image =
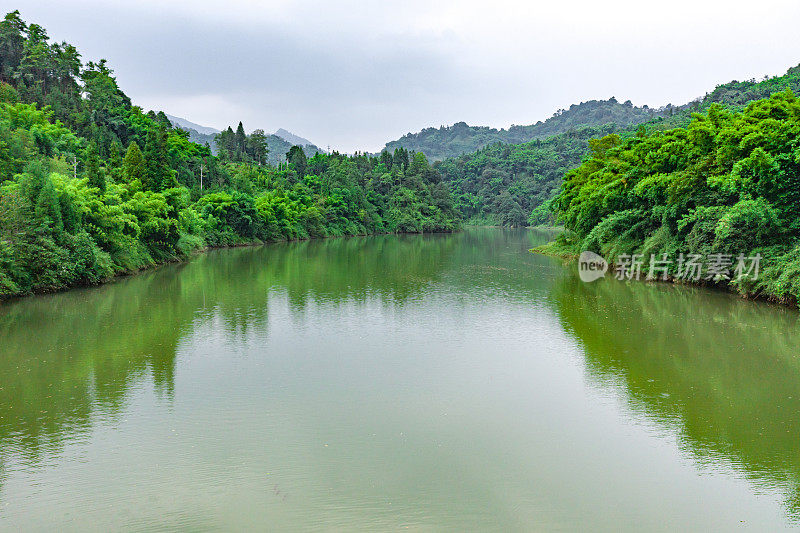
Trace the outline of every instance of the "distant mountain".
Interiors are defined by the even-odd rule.
[[[522,126],[513,125],[507,129],[499,129],[483,126],[470,126],[464,122],[438,128],[427,128],[417,133],[410,133],[397,140],[386,144],[385,149],[391,151],[400,147],[425,153],[430,159],[439,160],[473,152],[490,144],[500,142],[508,144],[517,144],[537,139],[542,139],[580,127],[596,127],[613,123],[620,127],[625,127],[645,122],[664,112],[664,108],[658,110],[652,109],[647,106],[637,107],[630,102],[620,103],[613,97],[607,100],[594,100],[571,105],[569,109],[561,109],[548,119],[532,125]]]
[[[275,134],[267,135],[267,144],[269,151],[267,158],[268,164],[275,165],[279,162],[285,162],[287,153],[292,146],[297,145],[301,146],[305,154],[309,158],[318,153],[324,153],[324,151],[318,147],[299,137],[296,138],[306,141],[306,144],[299,144],[288,140]],[[277,130],[280,131],[287,131],[285,130]]]
[[[693,112],[707,112],[712,104],[719,104],[733,110],[743,109],[749,102],[767,97],[776,92],[788,89],[800,95],[800,65],[789,69],[784,75],[722,84],[704,96],[680,106],[667,105],[656,110],[630,107],[612,100],[572,105],[569,110],[557,112],[551,119],[533,126],[515,127],[505,130],[472,127],[459,123],[449,128],[429,129],[414,135],[408,135],[393,143],[409,142],[403,146],[414,149],[451,148],[469,142],[485,142],[489,139],[499,139],[476,151],[438,161],[433,165],[441,173],[443,181],[450,183],[456,199],[456,207],[470,223],[515,226],[526,224],[551,224],[555,221],[548,204],[558,190],[565,173],[581,163],[589,151],[588,139],[615,133],[624,137],[636,135],[639,127],[646,133],[688,126]],[[538,135],[535,139],[522,143],[513,143],[517,132]],[[566,128],[563,132],[541,138],[542,133],[548,134]],[[640,119],[647,114],[653,118],[644,122]],[[583,122],[596,125],[574,125]],[[396,144],[390,143],[386,146],[393,148]]]
[[[267,134],[267,145],[269,152],[267,156],[268,164],[275,165],[286,160],[285,155],[293,145],[300,145],[303,149],[308,158],[318,153],[325,152],[306,139],[295,135],[282,128],[274,134]],[[217,156],[218,152],[215,142],[215,137],[220,131],[213,128],[200,125],[179,117],[175,117],[167,114],[168,119],[172,122],[174,126],[188,131],[190,141],[203,145],[208,144],[213,154]]]
[[[273,134],[285,140],[293,145],[297,145],[303,147],[307,145],[316,146],[310,141],[302,137],[296,135],[282,128],[280,128]]]
[[[217,129],[200,125],[183,118],[166,114],[167,118],[176,126],[180,127],[187,130],[191,129],[201,134],[208,135],[213,135],[221,131]]]

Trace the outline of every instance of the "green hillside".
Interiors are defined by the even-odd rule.
[[[764,296],[786,302],[797,302],[800,297],[800,137],[800,103],[790,89],[748,104],[743,111],[734,111],[714,102],[705,114],[694,114],[687,127],[636,135],[623,139],[614,134],[591,142],[591,155],[584,163],[567,174],[554,204],[569,231],[561,240],[561,245],[575,252],[592,250],[615,262],[625,254],[639,254],[646,259],[642,272],[647,273],[651,254],[673,258],[667,272],[656,275],[682,279],[678,255],[723,259],[728,272],[704,273],[688,281],[717,284],[750,295]],[[757,281],[736,275],[737,258],[762,257],[761,274]],[[730,92],[728,86],[723,93],[744,99],[742,91]],[[746,91],[762,88],[748,84]]]
[[[267,137],[257,132],[245,136],[243,128],[224,136],[219,158],[206,146],[191,142],[188,132],[175,128],[163,112],[144,112],[123,93],[106,61],[83,63],[74,45],[51,42],[42,26],[26,24],[15,11],[0,21],[0,298],[103,282],[115,275],[182,258],[203,247],[302,238],[392,232],[451,231],[459,225],[449,189],[423,155],[399,151],[391,158],[318,154],[310,158],[299,148],[289,150],[288,164],[278,169],[267,164]]]
[[[427,128],[417,133],[410,133],[397,140],[387,143],[385,149],[391,151],[401,147],[411,151],[423,152],[429,159],[438,160],[473,152],[492,143],[517,144],[566,132],[572,129],[584,126],[595,127],[611,123],[621,127],[638,124],[649,120],[665,112],[651,109],[646,106],[640,107],[633,106],[629,100],[621,104],[613,97],[608,100],[595,100],[571,105],[569,109],[557,111],[550,119],[526,126],[512,126],[506,130],[480,126],[470,126],[463,122],[437,128]]]
[[[742,110],[747,103],[786,89],[800,92],[800,66],[788,70],[786,74],[761,80],[735,81],[720,85],[700,99],[680,106],[669,105],[656,111],[649,110],[648,122],[631,122],[624,126],[620,126],[620,118],[593,126],[578,126],[545,139],[519,144],[494,144],[480,150],[435,163],[444,178],[452,184],[459,208],[465,218],[473,223],[513,226],[552,223],[555,219],[548,202],[560,185],[563,175],[572,168],[576,167],[589,152],[588,139],[616,132],[623,138],[688,126],[693,112],[709,110],[712,105],[721,105],[732,110]],[[586,107],[578,113],[581,104],[553,118],[548,131],[554,131],[557,125],[565,126],[589,118],[600,122],[613,116],[602,114],[601,110],[620,110],[619,105]],[[637,108],[628,108],[631,112],[629,118],[642,118],[642,112],[633,113]]]

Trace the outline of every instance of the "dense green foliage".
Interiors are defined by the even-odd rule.
[[[790,89],[751,103],[741,112],[731,111],[718,104],[711,105],[706,114],[694,114],[687,127],[633,136],[625,139],[613,134],[590,142],[591,157],[580,166],[567,174],[555,204],[567,229],[571,230],[574,250],[590,249],[613,260],[623,254],[662,255],[696,254],[707,257],[713,254],[763,256],[763,273],[755,283],[748,279],[712,279],[708,281],[731,287],[745,294],[765,296],[785,301],[796,300],[800,295],[800,133],[800,104]],[[670,265],[670,275],[676,276],[677,264]]]
[[[563,175],[569,170],[580,164],[587,150],[587,140],[617,131],[615,125],[609,124],[601,127],[583,127],[544,139],[516,145],[496,143],[470,154],[444,160],[435,164],[445,180],[451,182],[456,198],[456,206],[466,219],[473,223],[509,226],[518,226],[548,224],[554,222],[550,202],[560,186]]]
[[[668,105],[657,110],[631,107],[628,102],[622,105],[608,102],[590,102],[575,106],[536,126],[538,134],[557,131],[562,127],[572,128],[547,138],[516,145],[496,143],[480,150],[436,163],[444,178],[453,185],[459,211],[472,223],[510,226],[552,224],[554,220],[551,201],[565,173],[580,164],[590,152],[587,140],[614,132],[625,138],[640,134],[688,126],[693,112],[706,111],[716,103],[734,110],[741,110],[746,103],[789,88],[800,92],[800,67],[793,67],[786,74],[761,80],[735,81],[720,86],[700,99],[681,106]],[[437,139],[437,129],[430,135],[417,135],[431,143]],[[511,131],[524,131],[518,127],[510,129],[506,137],[512,139]],[[580,126],[582,120],[590,126]],[[471,128],[475,131],[489,129]]]
[[[387,143],[385,149],[391,151],[401,147],[411,151],[423,152],[434,161],[473,152],[488,145],[497,143],[518,144],[567,132],[574,129],[587,126],[596,127],[613,123],[620,127],[639,124],[652,119],[669,110],[653,110],[646,106],[640,107],[633,106],[629,100],[622,104],[612,97],[608,100],[594,100],[572,105],[566,110],[558,110],[550,119],[526,126],[512,126],[506,130],[480,126],[470,126],[463,122],[437,128],[427,128],[417,133],[408,133],[398,140]]]
[[[686,127],[692,119],[692,114],[696,112],[707,112],[713,104],[719,104],[729,109],[740,111],[749,103],[756,100],[767,98],[775,93],[790,89],[796,94],[800,94],[800,65],[788,69],[785,74],[778,76],[766,76],[761,80],[752,79],[744,81],[735,80],[718,86],[701,98],[680,106],[668,106],[657,116],[650,121],[644,124],[646,132],[670,129],[677,127]]]
[[[220,157],[215,157],[208,148],[191,142],[186,131],[174,128],[164,113],[142,112],[121,90],[105,61],[83,65],[75,48],[65,43],[50,43],[42,27],[23,23],[16,11],[0,22],[0,297],[101,282],[112,276],[185,256],[198,248],[285,239],[387,232],[451,231],[458,223],[449,189],[421,153],[395,158],[388,154],[378,157],[317,154],[308,160],[302,150],[290,151],[287,164],[280,169],[268,167],[263,131],[245,135],[241,125],[219,135]]]

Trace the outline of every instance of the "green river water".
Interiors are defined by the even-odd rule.
[[[0,304],[0,530],[7,531],[344,531],[731,530],[773,531],[800,525],[800,325],[797,311],[703,289],[605,279],[588,285],[579,281],[576,266],[528,252],[549,237],[536,231],[477,228],[450,235],[386,236],[323,240],[217,251],[98,287]]]

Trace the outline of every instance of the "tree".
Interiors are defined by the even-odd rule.
[[[13,81],[15,72],[19,67],[23,55],[23,51],[25,44],[25,38],[24,34],[27,30],[26,24],[21,20],[19,11],[17,10],[7,14],[2,22],[0,22],[0,80],[9,83]]]
[[[51,180],[47,178],[39,194],[35,207],[35,217],[41,222],[45,224],[56,234],[60,234],[63,230],[61,211],[55,188]]]
[[[235,147],[236,159],[234,160],[241,161],[245,159],[247,145],[247,137],[241,121],[238,124],[235,134]]]
[[[102,169],[96,143],[92,141],[87,148],[85,155],[85,162],[86,176],[88,177],[90,185],[99,189],[104,193],[106,189],[106,181],[104,173]]]
[[[391,153],[387,150],[382,150],[380,157],[380,162],[385,166],[386,170],[391,170],[392,164],[392,157]]]
[[[255,163],[262,165],[266,164],[268,152],[269,152],[267,144],[267,138],[263,130],[257,129],[247,138],[247,152]]]
[[[145,179],[143,183],[147,189],[158,192],[177,185],[174,172],[169,165],[167,149],[167,135],[166,130],[162,127],[156,127],[148,131],[144,154],[145,164]]]
[[[287,161],[297,173],[299,178],[301,178],[305,175],[305,171],[307,166],[307,158],[302,148],[294,144],[286,154]]]
[[[146,165],[141,151],[137,143],[134,140],[129,146],[123,162],[123,175],[128,183],[133,183],[138,180],[139,184],[144,184],[146,177]]]
[[[8,103],[13,104],[19,102],[19,97],[17,92],[12,85],[5,82],[0,82],[0,103]]]
[[[394,152],[393,159],[393,165],[404,170],[409,166],[409,155],[408,151],[404,148],[396,148]]]

